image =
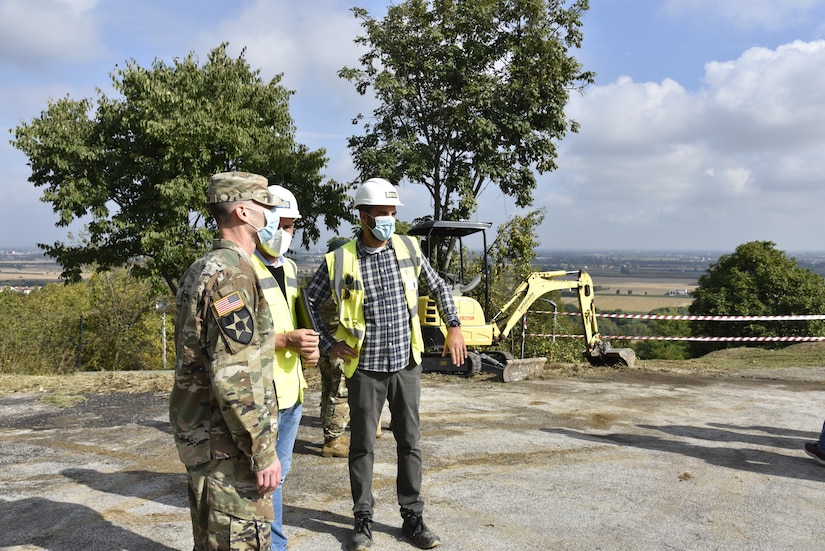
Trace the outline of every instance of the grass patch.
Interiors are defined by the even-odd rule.
[[[685,361],[684,363],[698,369],[713,369],[720,370],[758,368],[769,368],[780,369],[800,367],[818,367],[825,366],[825,342],[796,343],[780,349],[769,349],[750,347],[740,347],[725,349],[710,353],[702,357]]]
[[[119,372],[84,372],[65,375],[22,375],[0,374],[0,397],[14,393],[37,393],[46,394],[40,399],[62,407],[69,407],[83,400],[85,395],[120,392],[135,393],[152,392],[168,394],[173,386],[173,373],[169,371],[123,371]],[[737,347],[714,352],[700,358],[685,360],[638,360],[634,370],[677,370],[683,372],[720,372],[753,369],[781,369],[825,366],[825,342],[797,343],[777,350],[749,347]],[[543,378],[573,377],[591,374],[598,370],[610,370],[623,368],[594,368],[585,363],[573,364],[547,363],[543,373]],[[424,384],[433,383],[467,384],[490,383],[499,384],[495,375],[483,373],[471,378],[455,375],[428,373],[423,376]],[[320,374],[317,368],[305,368],[305,376],[310,390],[316,391],[320,389]]]
[[[61,408],[68,408],[85,401],[86,399],[84,395],[68,395],[57,392],[47,394],[38,401],[45,403]]]
[[[172,387],[173,375],[171,371],[124,371],[120,372],[83,372],[64,375],[32,375],[0,374],[0,396],[18,392],[60,394],[67,396],[81,396],[87,394],[101,394],[117,392],[137,393],[148,392],[157,392],[168,393]]]

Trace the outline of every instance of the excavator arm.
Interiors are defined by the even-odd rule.
[[[621,365],[632,366],[635,362],[635,352],[631,349],[613,349],[607,341],[602,341],[598,329],[593,298],[594,293],[592,279],[586,272],[580,271],[561,271],[534,272],[516,288],[512,296],[492,318],[494,340],[499,341],[507,337],[536,300],[547,293],[556,290],[573,289],[577,291],[584,334],[585,344],[584,354],[590,365]],[[568,277],[575,275],[575,279]]]

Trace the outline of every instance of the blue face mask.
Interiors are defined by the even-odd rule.
[[[279,229],[280,221],[280,217],[271,211],[269,210],[259,210],[250,208],[250,210],[263,213],[265,218],[265,224],[263,228],[258,228],[252,224],[248,224],[256,230],[261,243],[266,243],[272,241]]]
[[[375,238],[381,241],[388,241],[395,231],[395,218],[392,216],[381,216],[375,217],[367,213],[366,214],[375,220],[375,227],[370,229]]]

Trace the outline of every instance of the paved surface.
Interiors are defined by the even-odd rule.
[[[825,534],[825,511],[822,506],[825,470],[801,452],[802,443],[816,438],[825,414],[825,368],[773,371],[763,369],[723,377],[628,370],[599,370],[580,376],[505,384],[483,379],[446,381],[426,378],[422,395],[423,446],[425,461],[425,519],[442,537],[445,550],[600,550],[819,549]],[[19,550],[191,550],[184,482],[169,434],[165,396],[146,394],[94,396],[82,405],[62,410],[38,402],[35,394],[16,394],[0,400],[0,548]],[[285,518],[291,551],[344,549],[351,529],[351,506],[345,460],[320,458],[317,392],[309,394],[286,494]],[[375,492],[377,504],[374,550],[413,550],[401,537],[394,491],[394,444],[387,430],[377,447]]]

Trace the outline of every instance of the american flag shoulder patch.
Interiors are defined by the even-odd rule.
[[[237,290],[214,303],[215,310],[219,317],[222,317],[229,313],[233,312],[242,308],[245,306],[243,299]]]

